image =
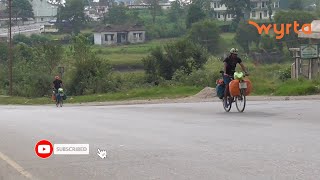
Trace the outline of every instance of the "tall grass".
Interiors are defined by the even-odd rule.
[[[298,80],[288,80],[288,81],[283,83],[278,86],[275,92],[275,95],[290,96],[307,95],[311,95],[315,94],[320,93],[320,81],[318,80],[312,80],[300,79]]]
[[[139,65],[141,66],[143,64],[141,60],[149,54],[153,48],[164,45],[167,42],[174,40],[175,39],[162,39],[158,40],[154,40],[146,43],[140,44],[123,45],[115,46],[96,46],[98,45],[93,46],[93,50],[97,53],[99,57],[109,60],[111,64],[116,65],[126,65],[130,66],[135,65]]]

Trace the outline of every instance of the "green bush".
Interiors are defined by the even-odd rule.
[[[142,61],[144,65],[144,68],[146,76],[146,81],[149,83],[157,81],[159,78],[159,74],[157,70],[158,69],[157,65],[157,61],[155,57],[153,56],[149,56],[144,58],[143,57]]]
[[[91,45],[95,44],[94,43],[94,34],[92,33],[84,33],[84,36],[87,38]]]
[[[168,38],[179,37],[183,36],[186,32],[186,28],[185,27],[180,25],[181,24],[171,23],[161,24],[157,23],[159,24],[155,24],[147,25],[146,28],[146,39],[149,40],[161,38]]]
[[[73,95],[83,95],[97,93],[102,93],[114,91],[114,85],[111,79],[112,67],[109,63],[104,60],[98,59],[99,58],[93,56],[90,60],[87,60],[79,62],[75,64],[75,68],[68,86],[69,92]]]
[[[276,47],[275,42],[275,41],[274,37],[270,37],[269,35],[263,35],[261,38],[261,46],[264,50],[268,51],[272,50]]]
[[[194,70],[200,69],[206,62],[209,56],[207,50],[197,44],[195,44],[190,41],[185,39],[182,39],[177,41],[166,44],[163,49],[160,46],[152,50],[150,55],[143,59],[144,66],[149,82],[155,79],[159,76],[167,80],[171,80],[173,75],[176,70],[181,69],[187,74],[189,74]]]
[[[14,77],[13,90],[13,94],[16,96],[31,97],[31,98],[47,96],[50,95],[51,90],[52,78],[51,76],[46,73],[42,72],[36,72],[29,69],[25,71],[15,75]],[[4,88],[7,89],[9,88],[8,85]]]
[[[23,34],[16,34],[18,35],[14,35],[12,40],[13,44],[17,44],[21,42],[27,44],[27,45],[31,45],[32,43],[31,39],[25,35]]]
[[[179,83],[182,85],[192,86],[205,87],[209,86],[210,87],[215,87],[216,85],[216,80],[222,78],[220,73],[219,72],[223,67],[223,63],[221,62],[216,58],[210,58],[206,64],[200,69],[192,71],[192,73],[188,75],[184,71],[180,69],[175,72],[173,76],[173,80],[175,83]]]
[[[45,74],[39,75],[39,73],[33,72],[33,73],[29,75],[27,80],[22,84],[21,83],[22,88],[20,89],[16,89],[16,94],[21,96],[28,97],[41,97],[50,95],[51,90],[52,78],[52,77],[47,74]]]
[[[23,43],[28,45],[29,46],[33,46],[41,44],[43,44],[50,41],[51,40],[47,37],[42,35],[33,34],[29,37],[23,34],[18,34],[14,36],[13,37],[13,43],[16,44]]]
[[[291,67],[288,67],[279,71],[279,78],[281,81],[285,81],[291,78]]]

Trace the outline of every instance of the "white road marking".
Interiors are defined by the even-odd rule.
[[[0,152],[0,159],[4,160],[7,163],[11,166],[22,175],[28,179],[33,179],[32,175],[21,167],[21,166],[7,156]]]

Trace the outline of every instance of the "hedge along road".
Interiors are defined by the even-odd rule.
[[[320,175],[320,134],[319,111],[320,101],[316,100],[312,101],[300,100],[302,101],[249,101],[245,113],[238,113],[235,108],[231,113],[225,113],[220,102],[182,103],[96,106],[66,106],[60,109],[54,106],[0,106],[1,119],[0,124],[0,179],[132,179],[136,180],[153,179],[236,179],[262,180],[267,179],[317,179]],[[35,144],[44,138],[55,144],[90,144],[90,155],[53,155],[47,159],[39,159],[34,152]],[[107,150],[107,159],[101,159],[97,154],[97,149]]]

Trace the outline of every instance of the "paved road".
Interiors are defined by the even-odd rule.
[[[41,31],[39,30],[43,27],[44,23],[40,24],[42,23],[39,23],[35,24],[26,25],[18,26],[13,26],[11,30],[12,30],[12,35],[22,33],[20,34],[29,33],[38,33],[38,35]],[[8,36],[8,28],[0,28],[0,36]]]
[[[35,179],[53,180],[60,179],[115,179],[148,180],[152,179],[175,180],[183,180],[187,179],[202,180],[216,179],[227,180],[271,180],[276,179],[287,180],[299,180],[318,179],[320,175],[320,124],[319,111],[320,101],[282,101],[267,102],[255,101],[249,103],[246,112],[241,114],[236,112],[225,113],[219,103],[170,104],[115,106],[67,106],[63,108],[57,108],[53,106],[0,106],[0,179],[26,179],[31,176]],[[48,159],[40,159],[35,155],[34,146],[40,139],[47,139],[54,143],[90,143],[90,155],[53,155]],[[109,156],[105,159],[100,159],[96,154],[97,148],[107,149]]]

